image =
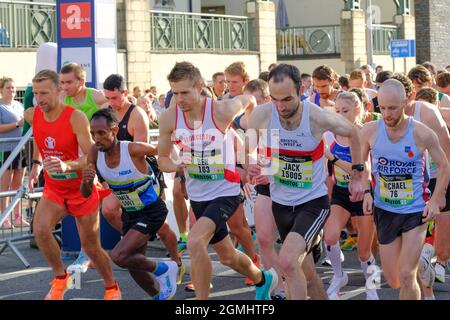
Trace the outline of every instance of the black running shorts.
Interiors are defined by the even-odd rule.
[[[331,201],[331,205],[337,205],[343,208],[349,212],[353,216],[364,216],[363,209],[363,201],[355,202],[351,202],[349,198],[350,194],[347,188],[344,188],[334,185],[332,195]]]
[[[235,212],[241,203],[242,199],[242,195],[233,196],[219,197],[215,199],[208,201],[196,201],[190,200],[191,207],[197,220],[202,217],[206,217],[212,220],[216,226],[216,229],[214,235],[211,240],[209,244],[214,244],[219,242],[225,238],[228,234],[228,230],[226,222]]]
[[[122,207],[122,218],[123,226],[122,230],[124,236],[131,228],[142,233],[150,235],[150,238],[156,234],[165,222],[168,212],[167,208],[163,200],[159,196],[158,199],[153,203],[145,207],[143,210],[134,212],[126,212]]]
[[[408,214],[400,214],[391,212],[375,207],[374,210],[374,221],[376,225],[377,230],[377,234],[378,240],[380,244],[385,245],[392,243],[396,238],[409,231],[423,224],[422,220],[422,216],[423,212],[414,213]]]
[[[302,236],[306,243],[306,250],[308,254],[315,239],[322,229],[329,215],[330,207],[328,196],[327,195],[296,206],[285,206],[272,201],[272,210],[282,242],[290,232],[296,232]]]

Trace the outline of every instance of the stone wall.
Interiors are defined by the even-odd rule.
[[[421,63],[425,61],[431,61],[436,64],[438,68],[442,68],[450,64],[450,21],[449,17],[450,7],[450,1],[446,0],[415,0],[416,34],[417,62]]]

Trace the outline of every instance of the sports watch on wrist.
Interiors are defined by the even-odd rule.
[[[359,172],[363,172],[365,167],[364,164],[353,164],[351,168],[353,170],[355,170]]]

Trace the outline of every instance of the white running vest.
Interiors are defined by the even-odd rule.
[[[180,151],[180,156],[187,164],[185,171],[186,183],[186,187],[189,198],[195,201],[209,201],[219,197],[230,196],[236,196],[240,194],[240,176],[236,170],[235,161],[235,153],[232,135],[227,136],[227,132],[223,132],[217,128],[213,118],[213,101],[209,98],[205,98],[205,103],[202,123],[195,124],[196,128],[190,128],[186,121],[185,115],[180,108],[176,105],[176,124],[175,139]]]
[[[271,166],[273,174],[270,178],[270,191],[272,200],[277,203],[288,206],[296,206],[318,198],[327,195],[327,188],[325,182],[326,176],[325,172],[324,149],[324,144],[323,140],[317,140],[312,134],[310,128],[310,113],[311,103],[306,100],[303,103],[303,109],[301,123],[295,130],[289,131],[283,128],[279,119],[279,115],[275,106],[272,109],[272,114],[268,130],[271,137],[267,144],[267,149],[265,154],[271,159]]]
[[[111,168],[106,165],[105,156],[105,152],[98,152],[97,164],[97,169],[119,200],[126,211],[131,212],[143,210],[147,206],[153,203],[158,199],[160,192],[160,187],[157,179],[154,174],[150,165],[148,163],[148,174],[141,173],[135,166],[128,151],[130,141],[120,141],[120,162],[117,167]]]

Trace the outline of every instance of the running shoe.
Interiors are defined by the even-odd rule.
[[[286,300],[286,296],[285,291],[281,290],[277,290],[279,291],[274,291],[271,295],[271,299],[274,300]]]
[[[418,268],[419,277],[425,287],[430,288],[433,286],[436,276],[435,267],[432,265],[431,260],[434,255],[435,250],[433,246],[429,244],[424,244],[419,261],[419,270]]]
[[[67,273],[68,271],[70,273],[77,272],[85,273],[88,269],[91,264],[91,260],[90,259],[86,254],[83,249],[81,249],[77,258],[67,269]]]
[[[440,282],[441,283],[445,283],[445,265],[441,263],[437,262],[436,261],[435,268],[435,275],[436,281]]]
[[[278,283],[278,277],[276,271],[272,268],[268,270],[262,270],[263,273],[265,278],[265,283],[261,286],[255,286],[256,296],[255,295],[255,300],[271,300],[270,294],[277,285]]]
[[[70,289],[71,289],[73,285],[73,281],[71,276],[68,274],[65,275],[67,276],[63,279],[54,278],[51,282],[50,284],[51,286],[50,290],[47,295],[46,294],[45,300],[63,300],[65,292]]]
[[[345,251],[350,251],[354,250],[357,246],[357,237],[355,237],[349,236],[344,242],[341,246],[341,249]]]
[[[168,265],[168,270],[164,273],[156,278],[156,279],[160,286],[159,294],[155,298],[155,300],[168,300],[172,299],[176,292],[177,288],[177,283],[176,285],[177,279],[178,267],[176,262],[172,261],[163,262]]]
[[[122,295],[119,287],[117,282],[116,281],[116,285],[113,287],[105,290],[104,299],[105,300],[122,300]]]
[[[182,262],[181,265],[178,266],[177,278],[177,282],[176,280],[177,285],[178,285],[182,283],[183,277],[186,271],[185,265]]]
[[[328,294],[330,300],[334,300],[331,298],[334,298],[340,291],[340,289],[346,286],[348,282],[348,276],[346,272],[343,272],[342,276],[341,277],[334,275],[327,290],[327,296]]]
[[[186,284],[185,289],[185,291],[190,292],[195,292],[195,288],[192,282],[188,282],[190,283]],[[213,287],[212,283],[210,283],[210,289],[214,288]]]

